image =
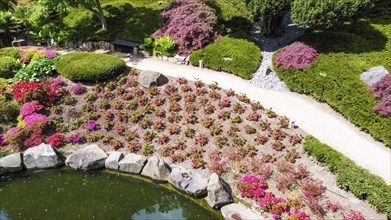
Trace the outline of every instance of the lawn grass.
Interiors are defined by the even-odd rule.
[[[360,80],[360,75],[365,71],[372,67],[382,65],[391,72],[391,2],[384,2],[376,7],[376,11],[366,14],[365,18],[358,21],[347,24],[337,30],[321,31],[310,32],[298,40],[306,43],[316,48],[319,52],[318,62],[312,65],[310,68],[303,71],[298,71],[293,69],[287,70],[276,68],[280,78],[284,80],[290,89],[297,92],[311,95],[321,101],[326,102],[352,122],[357,125],[363,130],[368,132],[376,139],[384,142],[387,146],[391,146],[391,117],[381,117],[373,108],[380,100],[374,98],[370,89],[364,82]]]

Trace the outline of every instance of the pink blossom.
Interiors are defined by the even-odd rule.
[[[29,125],[33,124],[43,121],[49,121],[49,118],[47,116],[40,114],[34,113],[30,115],[26,117],[25,116],[24,123],[25,121],[26,125]]]
[[[37,112],[43,108],[43,106],[38,103],[40,102],[36,101],[31,101],[26,103],[21,107],[20,114],[23,118]]]

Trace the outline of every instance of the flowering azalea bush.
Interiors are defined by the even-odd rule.
[[[50,106],[62,96],[64,95],[64,92],[59,85],[55,85],[51,83],[47,82],[17,82],[12,85],[13,93],[14,100],[21,103],[24,103],[36,100],[41,104],[46,106]]]
[[[79,95],[80,95],[86,92],[86,87],[84,86],[79,82],[72,87],[70,89],[74,94]]]
[[[64,144],[65,138],[65,136],[59,132],[56,133],[52,135],[47,138],[47,143],[48,143],[54,148],[56,148]]]
[[[293,68],[298,69],[298,70],[307,68],[311,63],[315,62],[318,55],[317,51],[311,47],[303,43],[299,42],[296,42],[292,44],[285,47],[281,49],[281,52],[276,55],[276,65],[281,67],[285,69]]]
[[[40,105],[38,101],[33,101],[23,104],[23,105],[20,110],[20,114],[24,119],[24,117],[32,115],[32,114],[37,112],[41,110],[43,107],[44,106]]]
[[[5,135],[4,134],[0,134],[0,146],[4,146],[6,142]]]
[[[269,192],[267,192],[264,197],[259,199],[259,202],[260,208],[268,212],[276,219],[280,218],[281,214],[287,211],[288,211],[289,205],[288,207],[288,202],[284,199],[275,197],[273,193]]]
[[[46,116],[41,114],[34,113],[30,115],[29,115],[23,119],[25,120],[24,121],[27,126],[30,125],[31,125],[35,124],[39,122],[43,122],[48,123],[50,121],[48,117]]]
[[[365,218],[362,213],[361,213],[357,211],[350,210],[345,214],[346,213],[342,213],[343,220],[365,220]]]
[[[242,197],[246,197],[251,198],[256,200],[264,196],[265,194],[265,190],[267,186],[267,184],[259,178],[253,175],[249,175],[244,176],[238,183],[237,186],[240,192]]]
[[[83,136],[80,134],[71,134],[65,137],[65,142],[70,143],[79,143],[83,141]]]
[[[287,220],[311,220],[311,219],[306,213],[296,209],[292,212],[288,212],[287,214],[288,216]]]

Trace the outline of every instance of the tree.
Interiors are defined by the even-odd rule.
[[[17,1],[15,0],[0,0],[0,11],[7,11],[13,9],[16,5]]]
[[[342,24],[350,20],[362,9],[366,7],[373,6],[373,0],[321,0],[323,1],[315,0],[294,0],[292,7],[292,19],[295,24],[300,25],[304,25],[313,28],[330,28],[334,26]]]
[[[44,6],[45,6],[48,11],[53,10],[61,12],[66,11],[68,7],[82,7],[92,12],[97,16],[101,23],[101,25],[103,29],[107,29],[107,25],[106,18],[105,16],[99,0],[39,0],[38,2]]]
[[[253,15],[262,19],[262,34],[268,35],[274,33],[281,26],[283,17],[285,13],[289,10],[290,6],[291,0],[248,0],[248,8],[252,11]]]
[[[201,48],[206,44],[214,41],[216,38],[215,28],[217,23],[217,16],[215,15],[215,11],[201,0],[174,0],[172,4],[165,10],[161,14],[162,17],[168,19],[164,26],[155,32],[151,37],[158,38],[168,34],[178,45],[178,53],[186,56],[190,54],[191,52]]]

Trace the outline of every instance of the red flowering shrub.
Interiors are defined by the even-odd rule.
[[[179,45],[178,50],[179,54],[188,56],[191,52],[201,48],[208,43],[215,41],[216,37],[214,29],[217,23],[217,18],[213,9],[203,2],[199,0],[174,0],[172,4],[165,10],[161,14],[162,17],[167,19],[166,24],[152,35],[155,39],[167,35],[169,36]]]
[[[324,192],[325,192],[325,186],[324,188],[322,184],[323,184],[321,180],[315,179],[317,180],[309,179],[305,179],[300,182],[300,186],[303,193],[306,197],[317,198],[321,197]]]
[[[279,219],[282,213],[288,211],[288,202],[285,200],[284,199],[275,197],[273,193],[269,192],[267,193],[266,193],[264,198],[259,199],[259,202],[260,208],[270,213],[275,219]]]
[[[276,65],[278,66],[282,66],[284,69],[288,69],[292,67],[299,70],[307,68],[311,63],[315,62],[318,55],[317,51],[311,47],[303,43],[299,42],[296,42],[292,44],[285,47],[281,49],[281,52],[276,55]]]
[[[237,186],[240,192],[242,197],[246,197],[251,198],[255,200],[257,200],[265,195],[265,190],[267,186],[267,184],[259,178],[255,176],[251,175],[246,175],[238,182]]]
[[[56,148],[64,144],[65,138],[65,136],[59,132],[56,133],[52,135],[47,138],[47,142],[54,148]]]
[[[43,82],[18,82],[12,85],[14,100],[21,103],[24,103],[36,100],[42,105],[49,106],[53,104],[53,102],[57,100],[64,94],[62,90],[60,85],[56,85],[51,83]]]
[[[388,74],[385,76],[379,81],[371,86],[371,87],[374,97],[379,98],[383,100],[377,105],[373,108],[381,115],[386,116],[390,114],[391,112],[391,74]]]

